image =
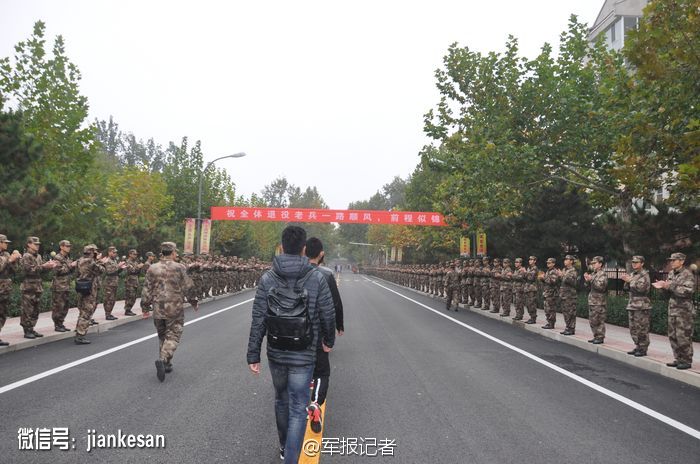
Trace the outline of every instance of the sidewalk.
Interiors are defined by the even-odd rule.
[[[69,308],[64,324],[70,332],[55,332],[51,311],[40,313],[35,329],[39,333],[43,333],[44,337],[33,339],[24,339],[24,329],[20,326],[20,317],[8,318],[0,334],[0,339],[11,344],[0,348],[0,355],[68,338],[75,337],[75,328],[79,314],[78,307]],[[137,316],[124,316],[124,300],[117,301],[111,314],[119,319],[111,321],[106,321],[103,305],[99,303],[93,317],[99,324],[88,328],[88,335],[102,333],[112,328],[131,322],[142,320],[139,297],[132,310]],[[199,302],[204,303],[246,292],[252,289],[245,289],[240,292],[232,293],[204,299]],[[186,303],[184,307],[190,307]]]
[[[666,363],[674,360],[673,353],[667,336],[650,333],[650,344],[646,357],[637,357],[626,354],[635,347],[630,335],[629,328],[606,324],[606,332],[605,343],[601,345],[593,345],[587,341],[593,338],[588,319],[582,318],[577,318],[576,327],[576,334],[571,336],[564,336],[559,333],[564,330],[563,314],[557,313],[556,329],[550,330],[541,328],[546,322],[544,310],[538,309],[537,324],[524,324],[524,320],[528,319],[527,311],[523,321],[513,321],[514,305],[510,317],[502,317],[498,314],[491,313],[487,310],[477,309],[460,304],[459,307],[502,322],[511,324],[525,330],[602,355],[694,386],[700,389],[700,343],[694,341],[694,361],[691,369],[685,370],[680,370],[666,366]],[[401,288],[442,301],[446,299],[426,294],[414,289],[391,283]]]

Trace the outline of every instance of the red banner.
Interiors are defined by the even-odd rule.
[[[228,207],[211,207],[211,220],[218,220],[301,222],[330,223],[385,224],[431,226],[447,226],[441,213],[432,212],[377,211],[373,210],[340,210],[318,209],[280,208]]]

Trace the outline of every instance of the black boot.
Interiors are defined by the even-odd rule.
[[[126,311],[125,312],[125,316],[134,316],[137,314],[131,311],[132,310],[128,310]]]
[[[24,338],[29,339],[35,339],[36,337],[31,329],[24,328]]]
[[[163,382],[165,378],[165,364],[163,360],[160,359],[155,361],[155,364],[157,372],[157,377],[160,382]]]
[[[91,342],[82,336],[76,335],[76,337],[74,339],[74,343],[78,345],[83,345],[90,344]]]
[[[66,332],[69,330],[65,329],[62,325],[55,325],[55,332]]]

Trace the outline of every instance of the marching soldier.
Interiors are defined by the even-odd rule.
[[[139,282],[139,275],[144,265],[138,261],[138,251],[132,248],[128,253],[128,257],[125,264],[126,276],[124,284],[125,286],[125,316],[135,316],[136,314],[132,310],[138,294]]]
[[[513,290],[515,294],[515,316],[513,320],[519,321],[523,319],[524,313],[524,299],[525,293],[524,293],[527,271],[522,266],[523,258],[515,258],[515,269],[512,276],[513,284]]]
[[[524,323],[529,324],[535,324],[537,316],[537,278],[539,271],[536,263],[537,259],[535,256],[530,256],[524,286],[525,304],[530,318]]]
[[[693,350],[694,312],[692,297],[695,285],[695,280],[690,270],[684,266],[686,255],[682,253],[673,253],[669,259],[672,269],[666,281],[659,281],[654,283],[655,288],[663,289],[670,293],[668,308],[668,334],[675,360],[666,365],[670,367],[675,367],[681,371],[692,367]]]
[[[604,344],[607,295],[607,276],[603,269],[604,260],[601,256],[597,256],[592,259],[590,263],[593,273],[585,273],[584,276],[587,286],[590,286],[590,291],[588,296],[589,316],[589,323],[594,336],[589,342],[595,344]]]
[[[651,285],[649,273],[644,267],[644,257],[637,255],[632,257],[632,265],[633,271],[631,275],[622,275],[621,278],[625,282],[624,289],[630,292],[630,298],[627,306],[630,334],[635,344],[635,348],[627,354],[639,357],[646,356],[650,342],[649,338],[651,305],[650,297],[649,297]]]
[[[559,293],[561,311],[564,317],[565,329],[561,334],[564,335],[575,335],[577,298],[576,286],[578,278],[578,274],[574,266],[575,257],[571,255],[566,255],[564,261],[564,269],[557,272],[561,282]]]
[[[68,332],[69,330],[64,324],[69,308],[70,285],[72,273],[76,267],[77,262],[70,259],[71,243],[67,240],[62,240],[59,244],[60,252],[52,259],[58,263],[54,270],[54,275],[51,288],[52,292],[52,318],[56,332]]]
[[[21,325],[24,330],[24,338],[33,339],[44,336],[34,330],[39,314],[40,297],[43,292],[42,272],[55,268],[59,263],[52,261],[44,262],[38,253],[41,242],[38,237],[28,237],[26,245],[26,251],[21,260],[21,268],[24,273],[25,278],[21,285],[22,299]]]
[[[6,251],[10,242],[5,235],[0,234],[0,331],[1,331],[9,314],[9,309],[12,290],[12,282],[11,278],[12,274],[18,271],[21,254],[16,250],[11,254]],[[0,346],[9,346],[8,342],[0,340]]]
[[[547,259],[547,272],[538,276],[544,285],[543,293],[545,316],[547,323],[541,328],[546,329],[554,329],[556,322],[556,305],[557,291],[559,287],[559,281],[560,277],[556,268],[556,259],[551,257]]]
[[[80,345],[90,344],[90,341],[85,338],[89,326],[92,325],[92,316],[95,310],[97,297],[99,277],[104,271],[104,265],[107,259],[97,253],[97,248],[93,243],[84,247],[83,252],[83,256],[78,260],[77,266],[76,290],[78,293],[78,303],[79,315],[76,327],[75,344]]]
[[[115,304],[119,280],[119,273],[126,267],[126,263],[117,261],[117,249],[113,246],[109,246],[107,254],[107,258],[104,264],[105,269],[104,273],[103,286],[104,291],[103,296],[103,307],[105,312],[106,320],[118,320],[116,316],[112,315],[112,311]]]
[[[506,317],[510,316],[513,297],[513,287],[512,278],[513,274],[510,266],[511,262],[509,258],[503,258],[503,267],[501,271],[500,282],[501,308],[502,306],[503,312],[499,315],[502,317]]]
[[[500,313],[500,278],[502,273],[502,269],[498,258],[494,258],[493,263],[493,267],[491,272],[490,287],[490,298],[493,305],[493,309],[489,312],[496,314]]]
[[[193,283],[187,274],[185,266],[174,261],[178,257],[176,244],[172,242],[165,242],[161,244],[162,257],[160,261],[149,268],[143,288],[141,304],[148,310],[153,309],[154,324],[160,341],[159,358],[155,362],[157,377],[163,383],[166,374],[172,371],[172,359],[179,343],[184,327],[184,313],[183,302],[186,298],[195,310],[198,311],[198,301],[194,291]]]

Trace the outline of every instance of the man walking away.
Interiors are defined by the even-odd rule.
[[[288,464],[297,463],[304,437],[307,413],[306,409],[310,399],[309,386],[313,373],[317,347],[322,346],[328,352],[332,349],[335,339],[335,312],[331,295],[325,277],[312,266],[304,255],[306,240],[306,230],[297,226],[288,226],[282,233],[282,254],[273,259],[273,268],[262,276],[257,289],[252,311],[252,320],[247,353],[247,360],[250,370],[256,375],[260,373],[260,352],[263,337],[267,336],[267,355],[275,393],[275,412],[280,448],[280,457]]]
[[[320,406],[324,404],[327,394],[331,369],[329,361],[329,353],[324,350],[322,346],[318,346],[316,353],[316,359],[313,376],[313,387],[311,395],[311,402],[307,410],[311,424],[311,428],[314,433],[320,433],[322,429],[322,418]],[[317,268],[325,278],[330,290],[335,310],[335,323],[338,336],[342,336],[344,332],[343,317],[343,305],[334,276],[330,269],[322,266],[325,254],[321,240],[313,236],[306,243],[306,254],[311,265]]]

